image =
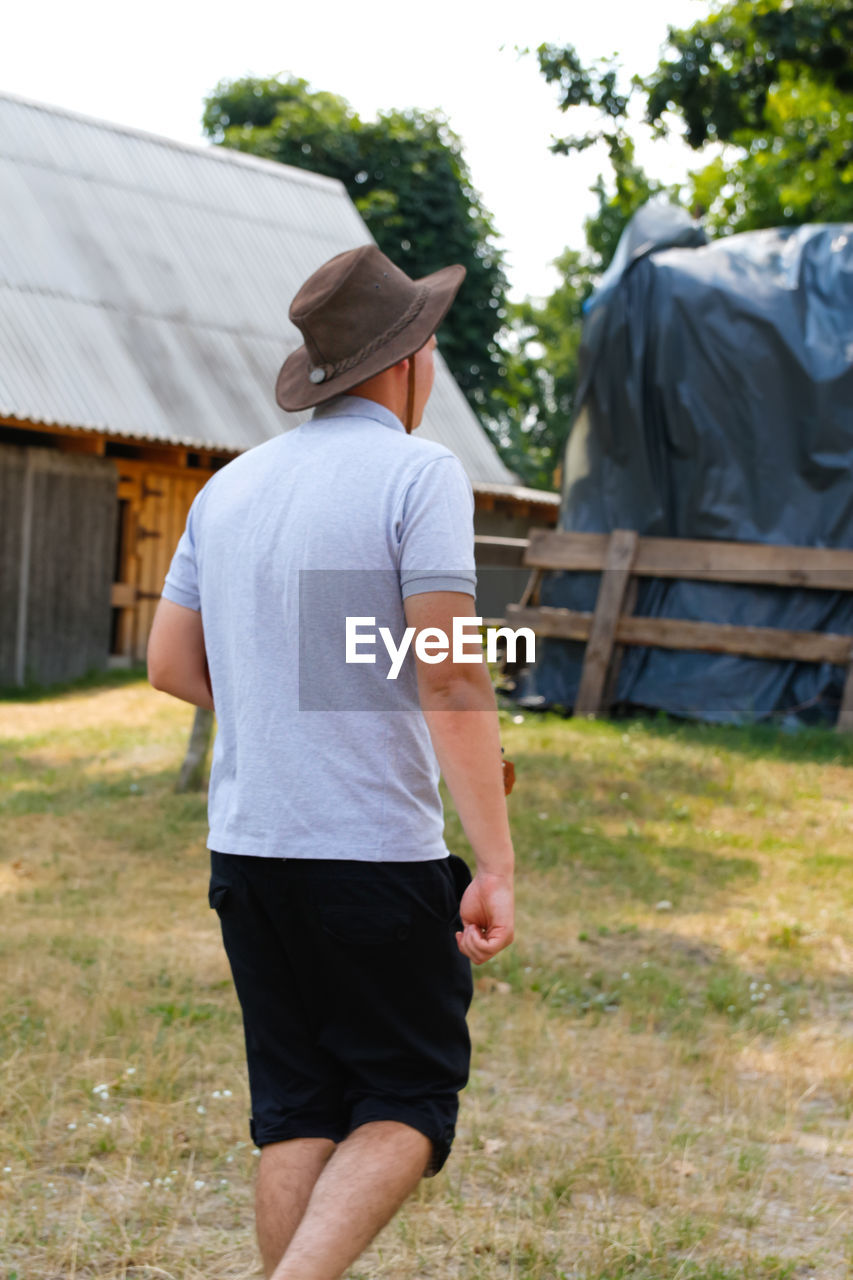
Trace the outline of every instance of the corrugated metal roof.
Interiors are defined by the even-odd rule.
[[[0,93],[0,416],[223,451],[244,450],[282,432],[307,416],[282,413],[272,391],[281,360],[302,341],[286,312],[304,278],[334,254],[371,240],[342,183],[218,147],[194,147]],[[435,386],[421,433],[448,446],[460,457],[474,485],[514,483],[440,357]]]

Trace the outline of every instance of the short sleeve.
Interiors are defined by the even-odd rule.
[[[183,606],[197,611],[201,609],[194,528],[197,515],[196,499],[190,508],[185,529],[178,544],[166,576],[162,594],[164,598]]]
[[[399,529],[399,566],[402,597],[433,591],[451,591],[476,595],[473,518],[474,502],[470,483],[460,461],[448,453],[425,464],[411,482],[406,492]]]

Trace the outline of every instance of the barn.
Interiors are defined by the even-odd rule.
[[[214,471],[242,452],[298,424],[306,414],[283,414],[273,399],[274,379],[283,359],[301,340],[286,315],[289,302],[303,280],[328,257],[371,238],[340,182],[225,149],[191,146],[9,95],[0,97],[0,536],[0,686],[60,682],[108,665],[141,662],[163,578],[193,497]],[[524,537],[529,525],[556,521],[558,497],[522,487],[504,465],[439,357],[435,388],[421,432],[457,453],[475,491],[477,533],[488,536]],[[481,612],[493,617],[519,592],[518,569],[485,573]]]

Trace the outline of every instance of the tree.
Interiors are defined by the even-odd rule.
[[[472,184],[459,139],[439,112],[382,111],[373,122],[362,121],[342,96],[311,90],[304,79],[245,79],[221,82],[204,104],[203,128],[209,137],[220,144],[336,178],[343,182],[382,251],[415,279],[456,261],[467,268],[467,277],[440,332],[441,351],[455,378],[475,410],[481,411],[500,380],[501,356],[495,337],[506,316],[506,282],[502,252],[495,245],[495,229]]]
[[[600,126],[581,136],[561,138],[551,145],[554,153],[568,155],[600,142],[605,145],[612,173],[609,182],[601,174],[592,188],[598,208],[584,223],[586,247],[582,252],[567,248],[555,263],[562,279],[554,292],[543,304],[530,299],[510,307],[509,323],[503,337],[506,371],[502,386],[494,392],[489,429],[507,464],[533,486],[551,487],[571,424],[577,381],[577,363],[582,334],[584,304],[612,258],[623,231],[634,212],[652,196],[667,189],[648,176],[635,160],[634,144],[624,119],[628,98],[617,90],[615,65],[609,59],[585,70],[572,47],[541,46],[538,51],[539,66],[549,83],[559,84],[561,110],[580,105],[597,107],[601,118]]]
[[[619,92],[617,88],[618,69],[613,58],[601,59],[585,69],[573,47],[543,44],[536,50],[540,69],[547,83],[558,85],[558,107],[563,113],[581,105],[598,110],[600,122],[583,134],[556,139],[550,147],[555,154],[571,155],[602,142],[606,149],[612,174],[610,186],[601,174],[591,189],[598,199],[597,211],[584,222],[588,255],[587,264],[593,274],[602,272],[609,265],[625,227],[632,216],[648,199],[667,190],[662,183],[648,176],[635,160],[635,145],[626,124],[630,93]],[[670,194],[676,199],[678,193],[673,189]]]
[[[643,176],[631,192],[622,179],[631,158],[627,108],[633,93],[644,97],[646,119],[661,139],[680,126],[686,142],[698,152],[710,143],[722,144],[723,151],[692,175],[688,199],[705,213],[708,226],[722,233],[818,220],[839,222],[853,218],[853,0],[729,0],[686,30],[668,29],[668,51],[648,78],[634,77],[627,92],[618,90],[618,68],[611,58],[584,67],[573,47],[539,46],[539,67],[548,82],[558,84],[563,111],[581,105],[597,109],[600,123],[582,135],[561,139],[553,148],[566,154],[605,142],[615,178],[617,212],[627,213],[645,182],[651,190],[656,184]],[[612,249],[612,234],[608,233],[606,249]]]
[[[576,387],[578,351],[581,337],[583,305],[592,290],[595,274],[582,254],[567,248],[555,263],[563,278],[554,293],[542,303],[527,298],[522,304],[510,304],[510,322],[503,336],[505,355],[504,375],[492,398],[488,428],[506,463],[532,487],[551,488],[570,424]]]
[[[853,7],[851,0],[735,0],[684,31],[670,30],[669,43],[673,52],[642,85],[648,119],[663,137],[671,127],[667,115],[681,120],[685,140],[697,151],[710,142],[723,143],[725,151],[692,175],[694,199],[707,211],[706,222],[721,233],[813,221],[843,221],[853,219]]]

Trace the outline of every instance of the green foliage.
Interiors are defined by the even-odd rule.
[[[594,274],[578,252],[567,249],[556,262],[562,279],[552,296],[541,302],[530,299],[510,306],[510,323],[505,337],[506,373],[492,400],[489,429],[507,464],[534,487],[550,488],[567,433],[576,389],[578,351],[581,335],[583,305],[593,286]]]
[[[684,31],[670,29],[669,44],[677,56],[662,60],[654,74],[644,82],[649,122],[660,124],[666,111],[675,112],[683,121],[688,144],[697,150],[709,140],[734,141],[745,130],[762,133],[767,125],[767,107],[780,82],[792,74],[820,84],[829,95],[853,93],[853,67],[850,50],[853,39],[853,4],[846,0],[734,0]]]
[[[649,198],[666,190],[663,184],[649,177],[636,161],[634,144],[627,127],[627,112],[631,94],[619,93],[616,88],[618,69],[613,59],[600,60],[585,68],[573,46],[558,47],[544,43],[536,50],[540,69],[547,83],[559,86],[558,108],[564,112],[579,106],[596,109],[601,120],[584,134],[564,137],[553,142],[551,148],[556,154],[568,155],[581,152],[598,143],[606,147],[612,173],[610,187],[601,174],[591,189],[598,199],[598,209],[585,223],[586,245],[591,252],[589,264],[594,273],[605,270],[614,255],[621,234],[631,217]]]
[[[119,668],[104,670],[95,670],[78,679],[48,686],[32,683],[22,686],[14,686],[0,687],[0,701],[35,702],[50,699],[64,692],[81,692],[88,690],[117,687],[147,679],[145,669],[142,665],[126,668]]]
[[[853,0],[731,0],[685,30],[669,29],[669,54],[647,78],[634,77],[626,94],[617,90],[617,67],[611,58],[584,67],[573,47],[540,46],[539,67],[548,82],[558,86],[562,111],[581,105],[598,110],[599,122],[583,134],[558,140],[552,149],[567,155],[601,142],[607,146],[615,188],[609,196],[602,179],[598,180],[599,210],[587,229],[587,241],[605,266],[615,247],[614,238],[637,207],[661,186],[634,165],[627,106],[633,93],[645,97],[645,117],[662,139],[679,124],[689,145],[698,151],[710,143],[724,144],[724,150],[692,175],[688,197],[692,206],[705,214],[708,227],[722,233],[813,221],[844,221],[853,218],[853,16]]]
[[[584,67],[574,47],[569,45],[562,48],[544,43],[537,50],[540,69],[548,84],[558,83],[560,90],[560,108],[565,111],[568,107],[585,105],[597,108],[604,116],[616,121],[625,117],[629,97],[616,91],[618,68],[613,59],[601,59],[588,69]],[[593,143],[598,135],[607,138],[606,132],[597,135],[589,134],[578,140],[570,139],[555,142],[552,147],[556,152],[565,153],[574,149],[584,149]]]
[[[576,387],[584,305],[613,256],[625,226],[640,206],[666,188],[646,175],[635,159],[634,142],[618,119],[626,110],[628,98],[617,92],[613,64],[608,61],[585,70],[574,49],[542,45],[538,51],[539,66],[549,83],[559,84],[561,110],[580,105],[597,107],[606,123],[583,136],[562,138],[551,145],[555,153],[569,155],[601,141],[606,145],[613,175],[610,184],[600,175],[592,189],[598,209],[585,222],[586,252],[568,249],[554,262],[562,278],[555,292],[544,302],[529,299],[510,308],[510,320],[503,342],[506,372],[503,384],[494,394],[490,431],[507,464],[534,487],[552,487],[571,422]]]
[[[675,114],[683,123],[685,140],[697,150],[712,140],[726,144],[728,149],[691,176],[694,202],[706,212],[708,225],[722,233],[814,221],[844,221],[853,218],[853,72],[853,4],[848,0],[757,0],[735,0],[684,31],[670,31],[670,44],[675,56],[664,60],[642,86],[647,98],[647,118],[664,136],[671,126],[665,117]]]
[[[413,110],[380,112],[374,122],[363,121],[342,96],[311,90],[305,79],[247,78],[219,84],[205,104],[203,130],[217,143],[336,178],[344,184],[382,251],[413,277],[419,278],[452,262],[463,263],[468,275],[440,333],[441,350],[454,376],[475,410],[482,408],[501,379],[501,356],[495,338],[505,316],[506,281],[501,252],[494,244],[495,229],[473,186],[459,140],[441,113]]]
[[[503,340],[506,374],[503,385],[495,392],[489,428],[508,465],[534,487],[551,487],[559,473],[559,464],[571,422],[578,377],[578,357],[582,335],[583,307],[614,254],[623,231],[634,212],[652,196],[664,190],[663,185],[649,178],[636,162],[634,143],[622,122],[629,98],[617,91],[615,66],[609,59],[585,69],[572,46],[541,45],[537,52],[540,68],[548,83],[559,85],[559,106],[564,112],[575,106],[596,107],[604,123],[583,135],[559,139],[552,144],[553,152],[569,156],[602,141],[607,149],[613,178],[609,184],[601,175],[592,188],[598,208],[585,222],[586,251],[567,250],[554,262],[562,278],[554,293],[545,301],[529,300],[510,308],[510,320]]]
[[[613,187],[609,188],[603,176],[599,176],[591,189],[598,199],[598,208],[585,222],[585,237],[597,272],[604,271],[611,262],[622,234],[634,213],[653,196],[667,194],[672,200],[677,200],[677,189],[668,187],[654,179],[650,178],[636,161],[633,142],[626,137],[617,157],[611,157],[613,172]]]

